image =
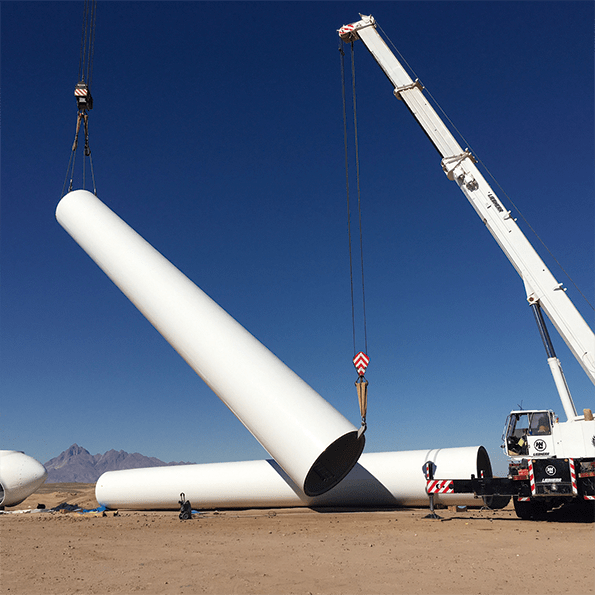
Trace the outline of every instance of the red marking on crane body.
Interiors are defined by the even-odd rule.
[[[428,494],[433,493],[454,493],[454,489],[452,480],[428,480],[426,490]]]

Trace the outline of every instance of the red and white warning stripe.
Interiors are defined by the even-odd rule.
[[[454,493],[453,480],[428,480],[427,483],[426,490],[428,494],[432,493],[445,494]]]
[[[527,502],[531,500],[531,498],[529,497],[518,497],[518,501]]]
[[[569,459],[569,463],[571,480],[572,486],[573,494],[578,494],[577,479],[575,468],[575,464],[573,459]]]
[[[351,32],[356,28],[353,24],[348,24],[350,25],[345,25],[341,27],[338,31],[339,35],[342,36]]]
[[[364,375],[370,360],[370,359],[364,352],[360,351],[353,359],[353,363],[359,375],[362,376]]]
[[[584,499],[586,500],[590,500],[595,501],[595,496],[588,495],[584,495]]]
[[[535,495],[536,493],[535,479],[532,460],[530,459],[528,464],[529,476],[531,491],[532,495]]]
[[[88,90],[85,88],[75,88],[74,94],[76,95],[74,96],[85,96],[88,94]]]

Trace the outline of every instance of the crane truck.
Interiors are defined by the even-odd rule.
[[[595,384],[595,335],[540,257],[476,166],[477,160],[468,148],[464,150],[424,96],[423,87],[418,79],[413,80],[377,31],[376,20],[371,16],[360,15],[360,20],[342,27],[337,31],[344,42],[351,43],[361,40],[392,84],[394,96],[405,104],[441,156],[441,166],[448,179],[456,183],[512,264],[523,281],[528,303],[533,311],[546,351],[547,359],[567,420],[562,423],[552,410],[516,410],[511,412],[506,421],[502,446],[509,459],[508,477],[482,477],[439,479],[439,468],[427,478],[427,493],[473,493],[477,496],[509,496],[513,498],[516,514],[521,518],[540,518],[549,510],[570,502],[595,501],[595,421],[591,409],[584,409],[582,416],[578,414],[545,322],[544,311],[591,381]]]

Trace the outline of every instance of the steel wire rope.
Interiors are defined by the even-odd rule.
[[[90,93],[92,79],[94,59],[95,39],[96,12],[97,8],[97,0],[85,0],[90,2],[90,7],[91,13],[89,16],[89,25],[90,29],[89,36],[89,42],[87,65],[87,83]],[[84,151],[85,155],[89,157],[89,165],[92,181],[93,189],[93,193],[97,195],[92,156],[88,141],[88,122],[86,119],[85,126],[86,143]]]
[[[346,183],[348,230],[350,277],[352,313],[352,326],[354,358],[357,352],[356,341],[355,304],[353,274],[353,256],[351,226],[350,192],[349,175],[349,160],[346,105],[346,92],[343,41],[340,46],[341,62],[343,117],[344,145],[345,155]],[[361,205],[361,193],[358,144],[357,123],[356,100],[355,69],[354,50],[353,43],[351,43],[352,85],[352,95],[354,127],[354,137],[357,193],[358,197],[358,210],[360,245],[360,255],[362,287],[362,308],[364,339],[364,349],[366,354],[368,353],[367,332],[367,324],[365,302],[364,266],[363,253],[363,239]]]
[[[87,84],[90,91],[91,86],[94,60],[95,36],[95,32],[96,12],[97,4],[96,0],[91,0],[91,13],[89,16],[89,27],[90,27],[88,43],[87,70],[86,77],[87,75]]]
[[[67,182],[72,170],[74,173],[74,164],[76,157],[76,151],[71,150],[68,166],[63,185],[60,197],[64,196]],[[72,187],[72,176],[71,178],[69,188],[69,192]]]
[[[81,36],[80,53],[79,58],[78,81],[81,81],[83,76],[83,68],[85,52],[85,45],[87,22],[87,18],[88,4],[87,0],[85,0],[84,5],[83,12],[83,16]]]
[[[89,154],[90,168],[91,175],[92,179],[93,188],[93,192],[97,197],[97,192],[95,178],[94,174],[93,163],[91,154]]]
[[[342,99],[343,123],[344,149],[345,157],[346,186],[347,206],[348,247],[349,249],[349,261],[350,283],[351,299],[352,321],[353,349],[354,357],[356,353],[356,339],[355,316],[354,290],[353,283],[353,262],[352,253],[351,230],[350,196],[349,173],[349,161],[347,133],[346,99],[345,86],[344,52],[342,40],[339,47],[341,58]]]
[[[463,135],[428,89],[422,85],[427,94],[432,102],[442,114],[466,146],[471,152],[479,164],[484,168],[491,180],[495,183],[536,238],[551,257],[562,272],[578,292],[589,307],[595,311],[595,307],[591,303],[568,272],[565,269],[523,214],[519,208],[504,189],[488,168],[483,161],[475,152]],[[416,73],[399,51],[385,31],[378,25],[377,25],[392,47],[409,69],[416,79],[420,80]]]
[[[83,14],[83,19],[81,39],[81,44],[79,62],[79,81],[85,81],[89,89],[91,85],[92,66],[94,51],[95,28],[96,14],[96,0],[85,0]]]
[[[78,82],[84,82],[90,97],[90,92],[93,69],[93,63],[95,44],[95,33],[97,0],[85,0],[83,10],[83,19],[82,24],[78,74]],[[82,185],[85,189],[86,181],[86,162],[85,157],[89,157],[89,164],[94,194],[97,195],[92,156],[89,143],[87,107],[83,109],[79,108],[75,136],[61,195],[64,196],[67,182],[70,175],[69,193],[72,190],[76,163],[76,152],[78,148],[78,138],[81,123],[83,123],[85,142],[83,150],[82,177]],[[88,109],[93,106],[90,102]]]
[[[365,353],[368,354],[365,297],[364,270],[363,242],[362,223],[361,197],[360,184],[359,150],[358,145],[358,128],[357,123],[355,71],[354,45],[352,41],[351,45],[352,81],[354,130],[355,159],[356,167],[356,179],[357,187],[358,209],[360,244],[360,258],[361,268],[362,290],[362,307],[364,334],[364,341]]]
[[[82,188],[85,189],[86,181],[86,161],[83,155],[82,166]]]

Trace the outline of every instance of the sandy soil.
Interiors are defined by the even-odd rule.
[[[315,511],[307,509],[250,510],[201,513],[186,521],[179,520],[177,512],[115,512],[86,514],[54,512],[0,515],[1,563],[0,593],[15,594],[192,594],[395,594],[583,594],[595,593],[595,523],[568,513],[540,522],[518,521],[511,507],[498,511],[448,509],[437,511],[443,520],[426,519],[429,510],[407,509],[376,511]],[[35,508],[39,502],[50,508],[62,502],[95,508],[93,484],[47,484],[22,504],[9,510]]]

